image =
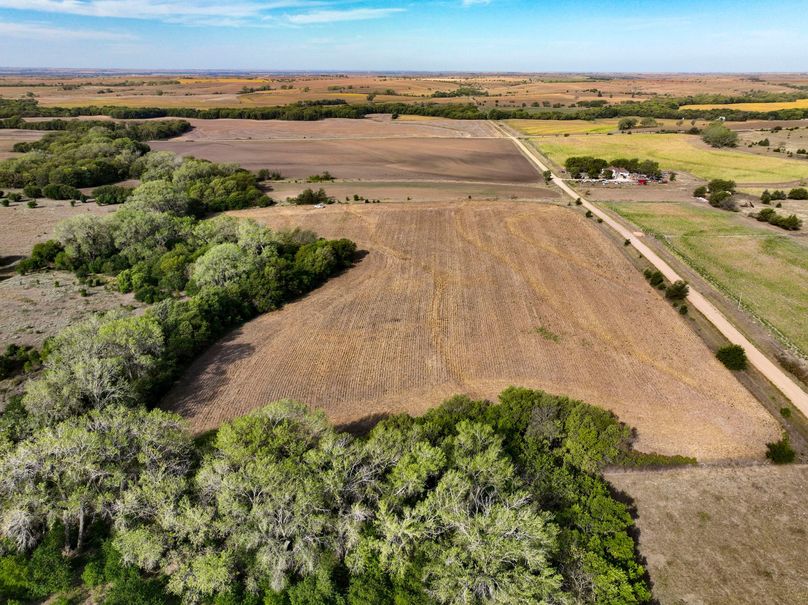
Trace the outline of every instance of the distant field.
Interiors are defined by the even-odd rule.
[[[803,109],[808,108],[808,99],[799,99],[799,100],[788,102],[771,102],[749,103],[721,104],[698,104],[681,106],[681,109],[686,110],[690,109],[695,110],[725,109],[732,110],[744,111],[765,112],[792,109]]]
[[[769,323],[808,355],[808,243],[798,243],[791,237],[774,232],[741,215],[706,207],[701,208],[689,203],[631,203],[608,203],[608,207],[645,230],[663,235],[667,243],[696,269],[734,297],[738,298],[758,316]]]
[[[436,402],[456,393],[492,398],[507,385],[517,384],[580,398],[611,409],[639,431],[639,450],[687,454],[706,460],[759,457],[778,431],[773,419],[717,360],[679,314],[652,289],[618,248],[579,212],[551,204],[475,201],[463,203],[414,203],[330,206],[325,208],[278,207],[237,212],[237,216],[254,218],[275,228],[301,227],[328,237],[351,237],[367,255],[353,268],[297,302],[260,317],[222,339],[193,364],[168,399],[166,406],[187,416],[195,430],[206,430],[275,399],[290,397],[323,409],[335,423],[353,422],[382,413],[421,413]]]
[[[506,120],[505,123],[517,130],[529,136],[540,136],[570,134],[604,134],[618,130],[618,118],[611,119],[583,120]],[[652,129],[664,128],[669,129],[681,129],[686,130],[692,126],[689,120],[679,125],[677,120],[667,119],[657,119],[658,126],[652,127]],[[698,121],[696,125],[702,127],[706,122]]]
[[[794,181],[808,177],[808,162],[777,157],[760,156],[733,149],[712,149],[695,136],[680,134],[642,134],[596,135],[542,138],[537,144],[542,151],[561,166],[568,157],[580,155],[592,155],[610,160],[619,157],[636,157],[658,161],[663,169],[688,172],[703,179],[724,178],[739,182],[762,183],[777,183]]]
[[[726,468],[708,467],[660,471],[615,472],[605,474],[608,481],[634,499],[638,511],[639,551],[646,559],[654,594],[661,605],[794,605],[808,603],[808,559],[805,555],[805,546],[808,535],[805,500],[808,489],[808,465],[776,467],[764,466]]]

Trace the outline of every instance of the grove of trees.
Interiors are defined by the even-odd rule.
[[[608,412],[574,400],[525,389],[508,388],[495,404],[456,396],[418,419],[403,414],[385,419],[360,438],[336,431],[321,413],[293,401],[279,401],[220,427],[216,432],[194,441],[177,415],[116,402],[45,425],[0,449],[0,529],[6,554],[0,557],[0,594],[12,598],[39,598],[68,588],[78,574],[89,588],[103,583],[114,602],[162,603],[381,604],[596,603],[621,604],[648,603],[652,595],[631,534],[633,523],[627,507],[613,497],[599,473],[605,465],[636,464],[631,432]],[[54,572],[44,590],[35,583],[45,564]],[[31,422],[24,404],[16,423]],[[654,464],[688,462],[656,456]]]

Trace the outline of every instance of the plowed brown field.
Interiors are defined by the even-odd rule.
[[[185,156],[189,155],[217,162],[236,163],[247,169],[254,170],[265,168],[279,171],[287,178],[303,178],[326,170],[336,177],[342,179],[389,180],[410,179],[437,179],[519,183],[534,182],[536,178],[535,170],[508,140],[489,138],[481,139],[434,137],[410,138],[367,138],[331,140],[247,140],[203,141],[173,140],[150,143],[153,150],[166,150]]]
[[[194,363],[164,405],[187,416],[196,430],[203,431],[273,400],[289,396],[325,410],[334,422],[347,423],[389,412],[421,413],[456,392],[491,398],[508,385],[515,384],[566,394],[610,409],[639,430],[638,449],[692,455],[704,460],[762,456],[764,443],[778,436],[777,424],[727,370],[717,362],[679,314],[649,287],[619,249],[578,212],[558,206],[509,202],[469,202],[332,206],[324,209],[281,207],[243,211],[237,215],[254,218],[276,228],[299,226],[312,229],[327,237],[349,237],[368,253],[358,265],[296,303],[252,321],[219,342]]]

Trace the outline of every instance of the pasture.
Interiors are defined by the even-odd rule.
[[[299,226],[329,237],[351,237],[366,254],[353,269],[280,311],[259,317],[220,341],[194,362],[164,404],[187,417],[196,431],[204,431],[273,400],[290,397],[323,409],[335,423],[352,423],[394,412],[421,413],[436,402],[456,393],[492,398],[507,385],[517,384],[596,402],[638,429],[637,449],[716,460],[761,457],[766,443],[778,434],[776,422],[716,359],[677,312],[649,286],[621,250],[578,211],[553,205],[506,202],[335,205],[326,208],[280,207],[235,212],[279,229]]]
[[[757,316],[783,334],[786,339],[808,354],[808,243],[779,231],[762,225],[742,215],[707,207],[699,207],[692,202],[674,203],[657,202],[649,203],[632,202],[605,204],[610,208],[645,231],[655,234],[697,271],[748,308]]]
[[[808,560],[805,556],[806,519],[805,496],[808,486],[808,465],[797,465],[788,467],[755,466],[745,467],[706,467],[659,471],[608,472],[605,477],[611,484],[634,499],[638,514],[639,550],[646,560],[655,596],[661,605],[732,605],[793,604],[808,602]]]
[[[610,160],[620,157],[648,159],[658,161],[662,169],[685,172],[706,180],[718,178],[734,180],[739,183],[786,183],[808,178],[808,162],[789,158],[753,155],[740,149],[717,149],[709,147],[697,136],[681,134],[622,134],[618,135],[576,135],[565,137],[544,137],[536,143],[542,152],[559,165],[563,165],[566,159],[572,156],[590,155]]]

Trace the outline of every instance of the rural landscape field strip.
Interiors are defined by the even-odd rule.
[[[656,470],[606,473],[606,478],[616,489],[631,495],[638,512],[639,547],[645,558],[654,587],[655,596],[661,604],[700,603],[719,605],[795,604],[808,602],[808,560],[805,556],[805,538],[808,521],[805,506],[805,495],[808,488],[808,465],[776,467],[757,465],[744,467],[702,467],[662,471]]]
[[[686,454],[706,460],[756,457],[777,433],[776,424],[734,377],[719,364],[678,314],[657,295],[605,237],[581,215],[562,207],[531,203],[471,202],[331,206],[324,209],[282,207],[241,211],[235,215],[254,218],[274,228],[304,227],[328,237],[349,237],[368,253],[356,267],[283,310],[257,318],[218,343],[196,361],[167,400],[167,406],[189,418],[195,430],[203,431],[275,399],[291,397],[325,410],[335,423],[351,423],[380,414],[402,412],[421,413],[442,398],[458,393],[491,398],[508,385],[521,384],[597,402],[639,428],[639,450]]]
[[[687,301],[710,321],[730,342],[742,346],[745,350],[750,362],[804,414],[808,416],[808,394],[800,386],[773,363],[733,325],[724,316],[716,307],[697,291],[691,288]],[[574,199],[581,199],[582,205],[628,241],[636,249],[671,282],[683,279],[673,269],[673,268],[653,251],[632,232],[601,210],[579,195],[561,179],[554,175],[552,181]],[[535,164],[543,172],[548,169],[523,142],[513,135],[503,129],[503,135],[510,138]]]
[[[657,134],[635,133],[608,136],[601,134],[542,137],[540,144],[542,152],[559,165],[563,165],[566,159],[572,156],[594,156],[610,160],[620,157],[650,159],[658,162],[663,170],[685,171],[704,179],[722,178],[734,180],[739,183],[779,183],[799,181],[808,177],[808,161],[778,157],[761,156],[735,149],[715,149],[702,142],[699,137],[685,134]]]
[[[662,241],[700,273],[769,326],[789,344],[808,355],[808,242],[765,228],[743,216],[708,207],[698,207],[691,203],[636,203],[608,203],[609,208]]]

